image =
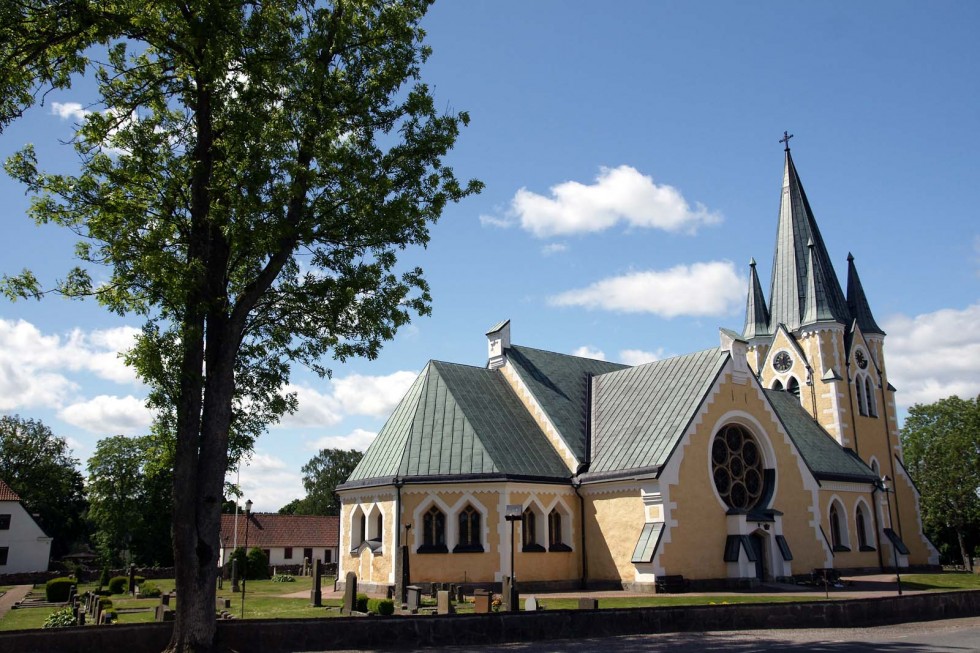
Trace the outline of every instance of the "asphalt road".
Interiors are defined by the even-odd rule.
[[[794,653],[888,652],[893,653],[960,653],[980,651],[980,617],[856,629],[825,629],[769,630],[641,635],[594,639],[564,640],[471,647],[459,646],[417,650],[429,653],[574,653],[608,652],[627,653],[697,653],[702,652],[753,653],[763,651],[788,651]]]

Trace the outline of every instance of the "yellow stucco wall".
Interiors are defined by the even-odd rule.
[[[598,484],[584,487],[582,491],[585,498],[588,569],[589,580],[632,581],[635,573],[631,558],[633,550],[644,523],[644,506],[637,487],[606,486]]]

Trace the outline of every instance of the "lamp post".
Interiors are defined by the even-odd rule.
[[[245,504],[245,525],[244,544],[245,556],[243,562],[243,568],[241,582],[241,618],[244,619],[245,599],[245,590],[247,574],[248,535],[251,508],[253,504],[251,500],[247,500]]]
[[[403,546],[401,547],[402,563],[402,585],[401,599],[402,603],[408,604],[408,587],[410,584],[410,531],[412,527],[411,522],[404,525],[405,531],[405,538]]]
[[[516,575],[515,564],[515,532],[516,522],[522,520],[523,516],[523,507],[519,504],[508,504],[505,510],[505,520],[510,522],[511,526],[510,547],[510,590],[508,598],[508,610],[513,611],[518,610],[517,601]]]
[[[899,596],[903,595],[898,559],[898,552],[896,544],[889,537],[893,551],[893,557],[895,568],[897,584],[897,591]],[[891,515],[890,498],[889,496],[892,491],[889,486],[890,478],[886,475],[881,478],[881,490],[885,493],[887,506],[889,517],[889,525],[891,525]]]

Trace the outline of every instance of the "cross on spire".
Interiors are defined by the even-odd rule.
[[[785,151],[789,151],[790,149],[788,144],[790,139],[795,136],[787,133],[789,132],[784,131],[784,137],[778,141],[785,144]]]

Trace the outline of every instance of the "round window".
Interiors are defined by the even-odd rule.
[[[728,425],[720,431],[714,441],[711,452],[713,480],[718,493],[729,507],[739,510],[748,510],[754,508],[762,496],[763,488],[763,461],[758,446],[750,434],[743,428],[737,425]]]

